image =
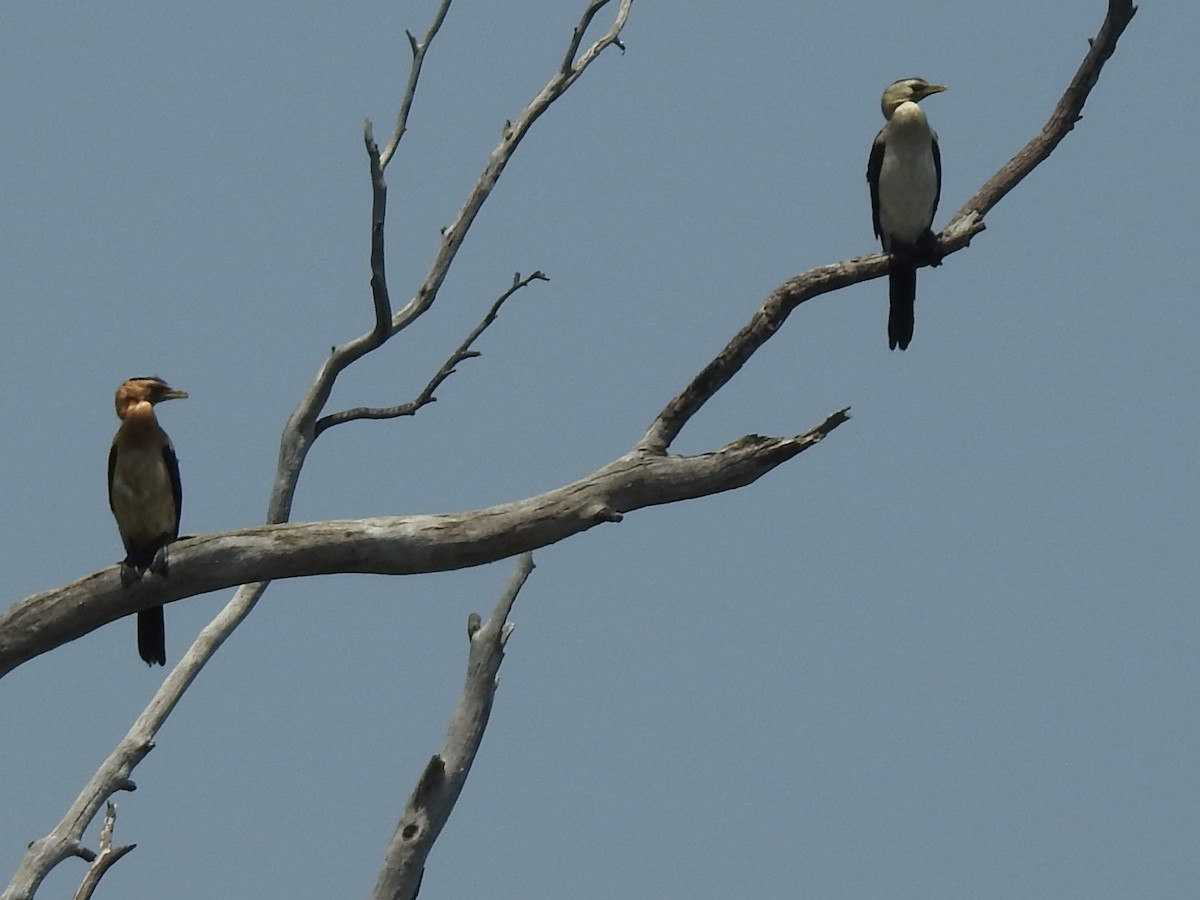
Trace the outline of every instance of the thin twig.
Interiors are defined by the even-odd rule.
[[[389,419],[413,415],[424,406],[436,401],[435,392],[447,378],[455,372],[458,363],[480,356],[480,352],[471,349],[475,341],[495,321],[502,306],[511,296],[535,280],[548,281],[548,277],[538,270],[524,278],[517,272],[510,287],[496,299],[484,317],[451,354],[418,395],[406,403],[388,407],[356,407],[325,416],[317,421],[314,431],[314,437],[320,435],[325,429],[354,420],[369,419]]]
[[[405,32],[409,42],[412,55],[410,72],[394,128],[387,145],[380,156],[380,169],[384,171],[392,159],[402,138],[406,132],[409,115],[416,92],[422,67],[427,50],[444,22],[452,0],[442,0],[437,12],[423,39],[418,42],[409,30]]]
[[[508,122],[482,173],[453,222],[443,230],[440,248],[424,281],[408,304],[393,316],[393,333],[402,330],[431,306],[468,231],[520,143],[537,119],[576,82],[601,53],[610,46],[619,43],[619,35],[627,20],[632,0],[620,0],[620,6],[608,31],[587,49],[568,73],[556,72],[543,88],[516,118]],[[612,0],[591,0],[597,9]],[[572,44],[579,38],[573,35]]]
[[[387,189],[384,172],[393,157],[405,133],[426,53],[442,25],[448,12],[452,0],[443,0],[422,41],[418,41],[410,31],[405,32],[412,54],[410,72],[395,125],[386,147],[381,153],[374,139],[372,121],[368,118],[364,124],[364,139],[369,157],[372,192],[371,248],[371,287],[376,320],[370,343],[376,348],[390,337],[391,304],[385,276],[385,223],[387,204]]]
[[[591,59],[582,59],[578,65],[576,58],[585,35],[597,13],[612,0],[591,0],[574,31],[560,67],[560,72],[565,75],[569,74],[579,66],[587,64]],[[614,44],[624,52],[624,46],[619,39],[620,31],[629,12],[631,3],[623,3],[619,12],[615,30],[611,29],[606,38],[610,44]],[[602,51],[607,44],[601,45],[598,41],[589,52],[593,54]]]
[[[372,189],[370,260],[371,276],[370,283],[375,314],[375,327],[372,333],[373,343],[378,347],[389,337],[392,309],[386,281],[385,262],[385,224],[387,205],[387,187],[383,172],[383,165],[378,147],[374,139],[372,125],[368,118],[364,126],[364,140],[368,154]]]

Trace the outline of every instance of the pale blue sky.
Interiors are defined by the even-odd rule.
[[[747,433],[796,434],[847,404],[855,417],[823,444],[741,491],[638,514],[534,554],[538,567],[520,598],[491,726],[459,806],[431,858],[421,900],[478,896],[524,900],[794,898],[1192,898],[1200,879],[1199,455],[1196,276],[1196,4],[1145,2],[1074,130],[1057,152],[994,211],[974,245],[919,277],[915,339],[906,354],[887,351],[885,282],[875,281],[807,304],[685,431],[674,449],[700,453]],[[415,329],[341,379],[333,407],[408,400],[519,269],[550,274],[510,303],[479,349],[414,421],[352,424],[323,436],[310,457],[293,512],[297,520],[470,509],[543,491],[585,474],[622,452],[784,278],[874,249],[864,171],[885,84],[913,74],[951,86],[923,104],[941,135],[945,177],[938,227],[1042,125],[1103,19],[1104,1],[814,4],[636,1],[624,40],[536,125],[476,224],[434,309]],[[331,346],[370,328],[367,173],[360,123],[390,130],[409,62],[404,30],[424,31],[436,2],[113,3],[8,3],[0,17],[0,277],[7,315],[1,355],[7,604],[114,563],[122,551],[103,493],[114,389],[125,376],[156,372],[192,396],[161,411],[182,460],[188,534],[257,524],[264,516],[280,428]],[[117,840],[140,845],[105,878],[102,896],[308,898],[367,895],[405,797],[442,736],[463,677],[466,614],[490,610],[512,567],[419,578],[339,577],[276,584],[183,700],[120,805]],[[407,299],[501,131],[557,66],[584,0],[458,1],[430,55],[408,136],[390,172],[389,275],[395,298]],[[26,844],[51,828],[157,687],[163,673],[140,664],[129,619],[32,661],[0,681],[0,883],[6,883]],[[166,610],[171,663],[228,596],[178,602]],[[42,888],[46,897],[72,892],[85,866],[67,861]]]

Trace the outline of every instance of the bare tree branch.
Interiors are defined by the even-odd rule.
[[[631,451],[580,480],[529,498],[470,512],[272,525],[188,538],[172,544],[170,579],[147,578],[127,589],[121,586],[118,567],[110,567],[72,584],[29,597],[0,616],[0,677],[30,658],[135,611],[246,582],[335,573],[416,574],[472,567],[543,547],[606,522],[620,521],[625,513],[645,507],[683,501],[743,487],[817,443],[850,418],[845,410],[833,414],[808,432],[791,437],[746,436],[714,452],[693,456],[663,456]],[[218,627],[220,616],[201,635]],[[187,667],[191,650],[179,668]]]
[[[153,738],[199,672],[240,621],[247,615],[266,587],[266,583],[242,584],[228,604],[202,631],[178,665],[172,670],[149,704],[78,796],[62,819],[49,834],[31,844],[0,900],[29,900],[47,874],[59,863],[73,855],[82,855],[80,841],[83,832],[109,797],[117,791],[134,791],[137,787],[130,777],[136,767],[154,747]],[[0,624],[0,641],[5,630]]]
[[[608,46],[613,45],[624,51],[624,45],[620,42],[619,37],[629,13],[632,0],[621,3],[613,26],[605,36],[590,47],[583,57],[576,61],[579,49],[592,22],[600,10],[611,2],[611,0],[591,0],[585,10],[577,27],[576,27],[560,68],[561,75],[569,75],[576,71],[581,71],[601,52]]]
[[[318,436],[327,428],[350,421],[364,419],[387,419],[413,415],[424,406],[437,400],[435,392],[447,378],[456,371],[455,367],[461,362],[480,356],[480,352],[472,349],[474,342],[495,321],[502,306],[514,294],[534,281],[550,281],[540,270],[525,277],[516,272],[510,286],[492,305],[484,317],[451,354],[416,398],[403,404],[389,407],[358,407],[325,416],[318,420],[314,429],[314,437]]]
[[[451,0],[443,0],[423,39],[419,43],[410,31],[406,31],[412,54],[410,72],[395,126],[386,148],[381,153],[374,139],[372,122],[368,118],[364,124],[364,141],[368,153],[372,191],[371,238],[370,266],[372,274],[371,285],[376,322],[370,337],[373,345],[377,347],[390,338],[391,305],[385,274],[385,224],[387,200],[387,187],[383,172],[393,157],[407,129],[407,123],[417,88],[424,59],[429,47],[445,19]]]
[[[407,84],[393,132],[385,149],[381,152],[374,138],[372,121],[368,118],[364,124],[364,141],[368,154],[372,196],[370,269],[372,274],[370,282],[375,313],[375,327],[367,338],[368,351],[382,345],[392,334],[391,325],[392,311],[385,271],[385,224],[387,204],[387,187],[383,172],[393,157],[407,129],[407,124],[425,56],[430,45],[445,19],[451,0],[443,0],[424,38],[419,43],[410,31],[405,31],[412,53],[412,62]]]
[[[656,417],[637,446],[652,453],[664,453],[687,422],[782,326],[796,306],[814,297],[885,275],[890,270],[890,257],[884,253],[876,253],[818,267],[791,278],[772,291],[750,320],[725,347]],[[1043,131],[983,186],[938,237],[943,256],[957,251],[968,245],[972,237],[984,229],[983,216],[1055,148],[1080,118],[1081,110],[1103,67],[1137,8],[1128,0],[1110,0],[1107,16],[1080,68]]]
[[[608,32],[589,47],[569,72],[557,71],[547,84],[514,120],[508,122],[484,169],[453,222],[443,230],[441,242],[430,269],[423,282],[406,305],[392,316],[390,335],[394,335],[408,326],[432,306],[454,259],[476,217],[524,137],[538,118],[573,85],[604,49],[619,42],[619,34],[627,19],[632,0],[620,0],[619,9]],[[337,347],[322,366],[314,382],[286,424],[281,442],[277,472],[267,519],[271,523],[285,522],[289,517],[300,470],[316,436],[316,422],[327,402],[337,377],[345,368],[382,343],[378,330],[374,330]],[[589,7],[597,10],[613,0],[591,0]],[[572,43],[580,38],[573,34]]]
[[[391,303],[386,280],[385,251],[385,224],[387,204],[387,187],[383,172],[383,164],[379,149],[374,139],[372,125],[368,118],[364,126],[364,142],[368,153],[372,194],[370,257],[371,278],[370,283],[375,314],[375,327],[370,336],[371,343],[378,347],[390,337]]]
[[[531,553],[522,553],[508,584],[487,623],[481,623],[479,615],[472,613],[468,623],[469,650],[466,681],[441,752],[431,758],[407,803],[388,848],[379,879],[373,894],[374,900],[415,900],[428,854],[454,808],[478,750],[489,719],[506,642],[514,627],[507,619],[517,596],[534,567]]]
[[[1115,51],[1116,43],[1138,10],[1131,0],[1109,0],[1107,15],[1096,38],[1089,40],[1090,49],[1041,132],[1030,141],[966,203],[947,226],[946,232],[956,231],[961,222],[982,218],[1040,163],[1044,161],[1082,118],[1082,110],[1092,88],[1097,84],[1102,68]]]
[[[106,814],[100,837],[100,850],[85,876],[75,896],[75,900],[90,900],[103,875],[125,855],[136,848],[136,844],[112,847],[112,837],[115,826],[116,808],[110,801],[106,805]]]
[[[386,147],[380,156],[380,171],[384,170],[392,159],[407,129],[408,118],[416,92],[421,70],[427,50],[441,27],[449,10],[451,0],[442,0],[431,24],[422,40],[418,42],[410,31],[405,31],[412,54],[410,73],[402,100],[394,129]]]

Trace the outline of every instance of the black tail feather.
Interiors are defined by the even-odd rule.
[[[905,350],[912,340],[914,328],[914,311],[916,287],[916,269],[900,267],[893,263],[889,278],[889,296],[890,304],[888,326],[889,348]]]
[[[138,612],[137,617],[137,633],[138,649],[141,659],[149,665],[165,665],[166,660],[165,643],[165,627],[163,606],[159,606],[154,608]]]

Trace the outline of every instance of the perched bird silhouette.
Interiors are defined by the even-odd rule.
[[[936,239],[930,229],[940,197],[941,181],[941,160],[937,137],[917,102],[929,95],[947,90],[945,86],[929,84],[919,77],[895,81],[882,93],[881,108],[887,122],[875,138],[869,159],[867,177],[870,187],[874,232],[893,259],[889,277],[889,347],[905,350],[913,337],[916,284],[916,260],[938,264]]]
[[[166,546],[178,537],[182,499],[182,489],[177,458],[170,440],[157,421],[153,405],[166,400],[187,398],[187,392],[174,389],[157,376],[130,378],[118,388],[115,399],[116,411],[121,423],[113,440],[108,462],[108,498],[126,551],[120,574],[122,585],[127,588],[149,571],[166,577],[168,570]],[[139,612],[137,618],[138,649],[142,660],[149,664],[166,665],[164,609],[160,606]]]

